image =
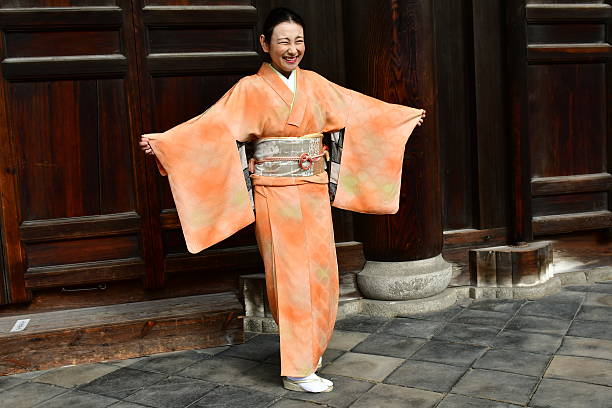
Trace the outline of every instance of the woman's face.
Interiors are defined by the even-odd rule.
[[[302,26],[293,22],[283,22],[274,27],[269,43],[266,43],[263,35],[260,36],[260,42],[263,50],[270,55],[272,64],[278,71],[287,76],[296,68],[302,59],[305,51],[304,35]]]

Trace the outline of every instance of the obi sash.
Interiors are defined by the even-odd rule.
[[[259,139],[255,143],[253,156],[249,164],[249,168],[252,173],[258,176],[283,177],[295,177],[312,176],[323,172],[327,169],[326,160],[329,160],[329,154],[322,142],[323,134],[317,133],[298,137],[281,137],[277,138],[271,137]]]

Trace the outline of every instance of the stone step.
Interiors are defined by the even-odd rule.
[[[269,309],[266,293],[265,278],[265,273],[258,273],[254,274],[241,275],[240,280],[241,280],[240,287],[242,291],[244,305],[245,309],[244,328],[245,331],[269,333],[274,333],[278,332],[278,328]],[[340,275],[338,315],[339,319],[359,312],[360,301],[363,297],[357,288],[355,274],[356,273],[346,272]]]
[[[140,302],[11,316],[0,318],[0,375],[51,368],[60,366],[130,358],[164,352],[212,347],[244,342],[243,322],[240,318],[245,311],[233,292],[219,293]],[[29,320],[28,325],[21,331],[11,331],[18,320]]]

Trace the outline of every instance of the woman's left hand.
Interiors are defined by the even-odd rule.
[[[426,116],[426,110],[423,109],[423,111],[419,120],[417,123],[418,126],[421,126],[423,123],[423,121]]]

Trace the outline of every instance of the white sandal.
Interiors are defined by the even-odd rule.
[[[321,392],[331,392],[333,389],[333,385],[329,385],[324,389],[320,391],[311,391],[303,388],[300,384],[319,382],[326,384],[319,376],[315,376],[315,378],[311,378],[299,380],[292,380],[286,377],[283,377],[283,387],[291,391],[316,393]]]

